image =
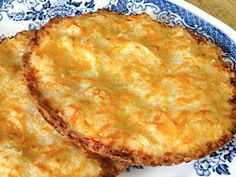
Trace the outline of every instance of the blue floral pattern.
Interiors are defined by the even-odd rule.
[[[236,155],[236,134],[234,138],[223,147],[217,151],[213,153],[209,156],[194,163],[194,167],[196,171],[199,176],[210,176],[211,172],[215,172],[221,175],[230,175],[230,171],[229,171],[227,163],[231,163],[235,157]]]
[[[14,21],[29,21],[28,28],[31,29],[39,28],[44,24],[50,19],[54,17],[61,17],[79,15],[83,13],[85,13],[90,12],[96,10],[94,9],[95,5],[94,0],[79,1],[69,0],[61,0],[53,2],[54,1],[46,0],[2,0],[4,1],[0,1],[0,22],[3,18],[4,13],[10,19]],[[24,4],[24,9],[20,11],[15,11],[15,6]]]
[[[160,21],[172,26],[175,25],[181,25],[197,34],[204,36],[207,40],[220,46],[225,51],[224,56],[226,60],[231,62],[234,69],[236,69],[236,44],[224,33],[207,22],[180,7],[165,0],[102,0],[106,2],[106,8],[129,15],[133,15],[138,13],[145,12],[152,16],[156,20]],[[44,24],[50,19],[57,16],[57,17],[72,16],[94,11],[98,8],[97,5],[96,0],[0,0],[0,22],[7,18],[8,21],[21,22],[27,22],[27,28],[30,29],[40,28]],[[223,147],[209,156],[195,162],[194,164],[194,168],[198,176],[203,176],[207,177],[214,174],[225,175],[229,175],[231,174],[229,166],[232,161],[235,160],[236,152],[236,134],[235,137]],[[128,167],[128,172],[134,168],[142,169],[141,166]],[[5,38],[4,34],[0,34],[0,39]]]

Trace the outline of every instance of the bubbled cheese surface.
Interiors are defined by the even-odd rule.
[[[7,39],[0,43],[0,117],[0,177],[67,177],[71,176],[82,177],[96,177],[100,176],[101,166],[99,161],[89,157],[85,151],[78,148],[57,133],[44,119],[38,112],[32,101],[25,84],[21,68],[21,58],[27,45],[33,34],[24,32],[11,39]]]
[[[186,30],[180,27],[171,28],[156,22],[146,15],[130,16],[129,17],[105,12],[59,20],[55,20],[50,23],[39,33],[38,44],[33,47],[30,62],[35,71],[35,77],[37,81],[37,86],[42,98],[47,100],[53,111],[57,111],[68,125],[70,129],[76,132],[82,137],[91,138],[115,149],[126,149],[153,156],[157,158],[167,153],[178,154],[187,154],[191,157],[198,151],[206,147],[208,143],[217,143],[222,136],[228,136],[234,128],[235,120],[231,118],[233,107],[229,101],[233,96],[233,87],[230,82],[231,73],[225,70],[220,61],[221,51],[216,47],[206,42],[199,42]]]

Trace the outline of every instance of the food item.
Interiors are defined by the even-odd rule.
[[[115,164],[106,159],[99,159],[93,155],[86,152],[82,149],[80,149],[63,137],[46,122],[32,102],[32,100],[24,80],[21,65],[21,58],[29,42],[36,33],[32,32],[24,32],[20,33],[14,38],[1,41],[0,46],[0,123],[0,177],[66,177],[70,176],[77,177],[102,177],[115,176],[125,167],[122,163]]]
[[[203,39],[192,34],[182,27],[169,27],[154,21],[148,15],[126,16],[102,10],[96,13],[61,19],[53,19],[38,32],[37,38],[30,52],[24,57],[24,73],[30,90],[43,116],[57,129],[78,144],[89,150],[111,158],[123,160],[129,163],[143,165],[170,165],[202,157],[214,151],[231,138],[236,128],[236,122],[234,113],[235,105],[230,101],[235,97],[234,86],[230,83],[235,74],[221,61],[221,50],[212,44],[208,43]]]

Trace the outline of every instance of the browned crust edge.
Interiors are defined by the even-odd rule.
[[[29,81],[34,78],[29,74],[33,71],[27,67],[29,66],[29,62],[28,58],[30,53],[26,53],[23,58],[23,68],[25,78],[27,82],[26,83],[33,98],[34,99],[32,99],[41,114],[49,124],[51,124],[62,136],[66,135],[69,137],[71,136],[62,130],[67,127],[66,125],[61,118],[57,120],[53,117],[53,113],[42,108],[42,105],[47,105],[47,103],[45,102],[41,102],[41,100],[37,99],[40,94],[35,88],[34,86],[34,82]],[[89,157],[95,158],[96,159],[100,161],[100,164],[102,168],[100,176],[103,177],[115,177],[117,176],[128,167],[128,164],[124,162],[121,162],[117,160],[112,160],[108,158],[104,158],[97,154],[93,153],[93,151],[89,151]],[[81,147],[80,143],[78,143],[78,141],[73,139],[72,142],[74,142],[80,149]],[[88,151],[89,149],[84,148]]]
[[[101,158],[99,155],[91,153],[88,152],[88,157],[98,160],[101,166],[102,171],[101,172],[100,176],[103,177],[114,177],[116,176],[126,169],[128,166],[127,164],[122,162],[116,161],[111,160],[107,158]],[[35,38],[34,37],[36,36],[37,30],[32,30],[28,31],[24,30],[24,31],[19,32],[14,35],[16,36],[7,37],[0,41],[0,45],[1,44],[8,41],[9,40],[13,40],[13,39],[17,40],[19,38],[28,38],[30,44],[30,40]],[[26,54],[27,52],[27,48],[25,50]]]
[[[23,58],[24,75],[30,92],[33,97],[40,112],[43,116],[47,122],[48,122],[59,132],[64,135],[68,136],[76,145],[81,146],[90,151],[112,159],[119,160],[134,165],[149,165],[154,166],[161,165],[169,165],[178,164],[184,162],[188,162],[194,159],[198,159],[210,154],[216,150],[221,147],[231,139],[233,135],[236,131],[236,124],[230,134],[222,136],[218,141],[214,142],[208,142],[205,146],[206,148],[202,149],[191,157],[186,154],[179,154],[167,153],[163,156],[161,156],[156,160],[150,156],[137,151],[131,151],[127,149],[114,149],[111,147],[103,144],[91,138],[86,138],[81,136],[77,133],[73,131],[69,130],[67,125],[57,111],[54,111],[50,106],[47,100],[42,100],[41,94],[37,87],[37,78],[35,78],[35,70],[31,67],[30,58],[31,52],[28,52]],[[222,62],[225,69],[228,72],[232,75],[232,81],[236,82],[236,75],[234,71],[229,67],[229,64],[225,64],[225,62]],[[195,35],[194,33],[190,32],[190,33],[197,42],[198,44],[203,43],[209,43],[203,37]],[[58,18],[54,18],[42,28],[46,28],[51,25],[59,22]],[[231,115],[232,119],[236,119],[236,110],[235,105]],[[33,46],[37,46],[38,44],[39,34],[33,41]],[[235,95],[233,99],[229,100],[233,105],[236,98],[236,86],[234,90]],[[219,58],[221,61],[222,57],[220,54]],[[90,13],[85,15],[91,15]],[[99,12],[104,11],[103,9]],[[214,47],[218,48],[217,46]]]
[[[36,30],[24,30],[19,32],[18,31],[15,35],[8,37],[6,37],[1,40],[0,39],[0,44],[1,44],[8,41],[9,40],[17,40],[19,38],[24,38],[22,37],[26,38],[31,39],[36,35]]]

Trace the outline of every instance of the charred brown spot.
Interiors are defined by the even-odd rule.
[[[199,45],[201,43],[206,44],[207,42],[206,40],[205,37],[198,35],[197,35],[194,33],[190,31],[191,36],[196,40]]]
[[[232,102],[230,103],[236,104],[236,96],[235,96],[230,100]]]
[[[74,131],[70,131],[69,130],[68,135],[71,139],[77,139],[78,138],[77,133],[74,132]]]

